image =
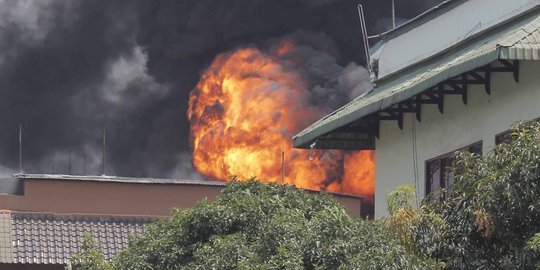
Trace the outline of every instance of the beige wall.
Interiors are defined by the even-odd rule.
[[[436,105],[422,105],[422,122],[415,121],[414,114],[405,114],[403,131],[399,129],[395,121],[381,121],[380,138],[376,143],[376,180],[375,213],[376,217],[387,215],[385,197],[387,193],[402,184],[409,184],[414,186],[415,182],[413,152],[413,136],[412,127],[414,122],[416,133],[419,194],[422,198],[425,191],[425,161],[476,142],[482,140],[484,155],[492,149],[495,143],[495,135],[509,129],[511,125],[517,121],[534,119],[540,116],[540,62],[530,61],[520,61],[520,83],[515,83],[511,73],[492,73],[492,95],[486,95],[483,86],[469,85],[469,105],[464,105],[461,100],[461,96],[445,96],[444,105],[444,114],[440,114]]]
[[[135,215],[154,216],[167,216],[171,207],[189,208],[195,206],[198,201],[204,198],[213,199],[221,192],[222,186],[184,185],[146,184],[112,183],[81,181],[29,180],[25,180],[25,196],[0,196],[0,209],[37,212],[47,212],[69,214]]]
[[[205,198],[212,201],[221,191],[223,186],[151,184],[117,183],[105,182],[77,181],[38,180],[26,179],[25,184],[25,196],[0,195],[0,210],[8,210],[32,212],[42,212],[64,214],[86,214],[142,216],[168,216],[172,207],[187,208],[192,208],[201,200]],[[333,194],[334,198],[341,202],[352,216],[360,216],[361,198],[345,195]]]

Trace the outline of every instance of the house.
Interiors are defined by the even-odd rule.
[[[148,223],[169,217],[171,208],[192,208],[201,200],[205,198],[212,200],[221,193],[225,183],[216,181],[118,177],[114,176],[91,176],[44,174],[17,174],[12,178],[0,179],[0,269],[27,269],[60,270],[70,263],[71,256],[79,251],[84,237],[89,234],[98,242],[104,254],[105,259],[110,259],[119,251],[125,248],[132,237],[145,231],[145,227]],[[350,214],[360,216],[361,198],[349,195],[333,194],[336,199],[342,203]]]
[[[98,242],[106,260],[128,245],[129,240],[134,236],[143,232],[146,224],[169,216],[171,207],[187,208],[194,207],[198,201],[204,198],[214,199],[225,186],[224,182],[185,180],[118,177],[110,176],[81,176],[49,174],[17,174],[12,178],[0,179],[0,269],[41,269],[60,270],[70,263],[71,256],[79,250],[85,236],[90,235]]]
[[[454,180],[446,168],[451,165],[454,152],[458,150],[467,150],[480,155],[491,150],[495,144],[503,140],[510,126],[517,121],[540,118],[540,0],[449,0],[394,29],[380,35],[379,41],[371,49],[369,55],[373,89],[311,125],[294,137],[294,146],[300,148],[333,149],[371,149],[376,151],[376,169],[375,216],[387,215],[385,195],[399,185],[408,184],[416,187],[419,198],[448,185]]]

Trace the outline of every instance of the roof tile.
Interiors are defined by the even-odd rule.
[[[119,251],[127,246],[130,238],[135,234],[144,232],[145,224],[155,220],[154,218],[74,215],[35,214],[14,212],[0,213],[0,263],[37,263],[41,264],[66,263],[73,254],[79,251],[83,240],[86,234],[90,233],[95,240],[100,246],[105,258],[110,259]]]

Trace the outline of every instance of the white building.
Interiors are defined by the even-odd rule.
[[[453,178],[446,173],[445,167],[450,165],[453,152],[463,149],[486,154],[516,121],[540,118],[540,0],[449,0],[401,26],[383,34],[380,41],[370,49],[374,89],[318,121],[294,137],[294,146],[300,148],[308,148],[315,142],[315,149],[376,149],[376,179],[375,210],[376,216],[386,215],[385,195],[399,185],[408,184],[417,187],[420,197],[451,182]]]

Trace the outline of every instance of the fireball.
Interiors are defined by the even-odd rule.
[[[339,151],[301,150],[292,148],[292,136],[319,118],[328,113],[327,109],[310,104],[309,83],[298,69],[298,58],[288,57],[296,48],[291,42],[283,42],[277,49],[265,52],[255,48],[243,48],[217,56],[203,74],[199,82],[190,94],[188,115],[191,125],[191,142],[193,149],[193,165],[201,173],[217,180],[227,180],[234,176],[244,180],[253,177],[266,182],[292,184],[301,188],[361,195],[373,194],[374,165],[372,152],[364,151],[345,154]]]

